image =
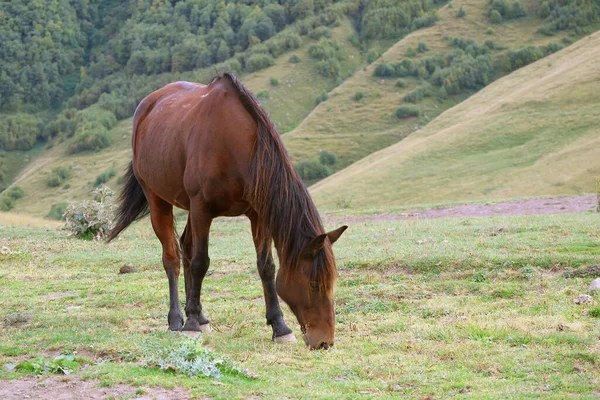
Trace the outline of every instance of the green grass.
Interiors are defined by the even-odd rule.
[[[425,43],[430,51],[411,58],[416,61],[436,53],[453,51],[445,37],[449,36],[472,39],[481,44],[488,40],[492,40],[504,49],[492,51],[492,57],[497,58],[509,51],[530,45],[538,46],[560,41],[567,33],[558,33],[550,37],[535,32],[542,24],[542,20],[535,16],[536,2],[528,0],[521,2],[529,12],[530,17],[507,21],[499,25],[493,25],[494,33],[490,35],[487,31],[491,24],[487,16],[488,2],[476,0],[452,1],[452,8],[444,6],[439,11],[440,20],[430,27],[414,31],[385,51],[381,57],[366,68],[357,72],[330,93],[328,101],[320,105],[294,130],[283,137],[288,150],[296,161],[313,158],[322,149],[335,153],[340,161],[333,168],[340,170],[370,154],[398,142],[433,120],[443,112],[461,102],[473,93],[464,93],[441,101],[434,96],[419,102],[420,118],[416,119],[399,120],[394,113],[400,105],[411,105],[403,102],[404,95],[422,85],[421,80],[413,77],[402,79],[407,87],[395,87],[395,79],[381,79],[373,75],[376,66],[381,62],[391,63],[401,61],[409,48],[417,48],[420,42]],[[358,102],[352,99],[358,91],[365,93],[365,98]],[[456,12],[461,6],[466,13],[465,18],[456,18]],[[497,94],[500,98],[511,93]]]
[[[386,207],[409,204],[531,196],[592,193],[595,189],[595,179],[600,173],[600,160],[595,149],[600,145],[595,111],[600,103],[600,86],[596,77],[596,61],[600,55],[600,34],[596,33],[551,56],[519,70],[493,83],[464,102],[441,115],[424,128],[397,144],[369,156],[311,188],[318,205],[336,209],[335,198],[352,197],[352,206],[359,208],[378,206]]]
[[[29,315],[29,323],[0,326],[0,378],[21,378],[25,372],[5,370],[3,365],[73,351],[92,362],[76,374],[84,379],[97,379],[103,387],[121,383],[142,386],[184,387],[196,397],[227,398],[261,397],[268,398],[411,398],[436,397],[513,398],[518,397],[595,398],[600,380],[600,359],[597,354],[599,329],[596,305],[575,305],[571,300],[587,289],[591,278],[564,278],[563,270],[597,263],[600,252],[600,214],[472,218],[354,223],[335,246],[339,275],[336,293],[336,345],[328,351],[307,351],[303,345],[275,345],[270,341],[271,329],[265,325],[261,286],[254,263],[255,256],[247,220],[217,220],[213,226],[210,251],[212,273],[204,280],[203,305],[215,331],[202,337],[203,346],[258,377],[225,374],[218,386],[213,379],[197,378],[145,366],[143,361],[154,354],[149,342],[167,349],[179,346],[183,339],[166,331],[167,286],[158,243],[146,219],[110,245],[73,239],[53,226],[37,228],[37,220],[21,221],[31,228],[13,226],[11,214],[0,215],[1,245],[9,248],[10,254],[0,255],[1,320],[13,314]],[[118,272],[123,263],[135,266],[139,272],[120,276]],[[284,307],[285,318],[298,336],[299,329],[292,314]],[[325,216],[326,229],[339,225],[338,216]]]

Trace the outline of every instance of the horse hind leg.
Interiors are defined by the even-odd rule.
[[[181,331],[183,324],[183,315],[180,308],[178,294],[178,282],[180,270],[180,259],[176,241],[174,227],[173,206],[153,194],[147,195],[150,208],[150,215],[153,228],[155,233],[162,245],[162,260],[169,284],[169,293],[170,303],[168,317],[169,329],[173,331]]]

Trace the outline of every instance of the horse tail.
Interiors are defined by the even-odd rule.
[[[142,188],[134,174],[131,161],[124,177],[124,186],[118,198],[119,207],[117,211],[114,226],[107,239],[107,243],[111,241],[116,237],[133,222],[140,219],[149,213],[148,203]]]

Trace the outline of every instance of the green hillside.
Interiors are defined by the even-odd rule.
[[[517,4],[501,1],[457,0],[438,10],[439,21],[429,27],[413,32],[393,46],[371,65],[357,73],[331,92],[328,100],[317,107],[296,130],[284,136],[284,142],[295,160],[300,161],[318,157],[321,150],[333,151],[339,162],[330,168],[335,171],[343,168],[367,155],[397,142],[431,121],[445,110],[457,104],[487,84],[511,71],[570,43],[583,32],[597,29],[596,23],[583,17],[574,22],[557,25],[552,23],[573,11],[566,11],[567,2],[522,1],[522,16],[494,24],[490,17],[490,9],[500,4]],[[408,60],[415,64],[415,73],[400,77],[376,77],[376,70],[382,64],[391,65]],[[456,79],[468,81],[458,87],[447,86],[435,73],[457,65]],[[400,119],[395,114],[399,106],[408,106],[417,110],[420,116]],[[414,104],[406,100],[406,96],[418,88],[426,89],[425,97]],[[518,54],[529,53],[515,64],[515,52],[524,49]],[[454,60],[438,62],[439,57],[454,57]],[[598,3],[593,3],[590,13],[597,12]],[[550,16],[545,10],[546,6],[553,8]],[[429,50],[418,52],[420,44]],[[451,38],[460,38],[464,45]],[[583,7],[577,9],[580,13],[587,9]],[[461,9],[463,16],[458,16]],[[424,65],[428,70],[421,70]]]
[[[595,33],[551,56],[519,70],[495,82],[480,92],[441,115],[425,127],[399,143],[369,156],[312,187],[312,193],[318,204],[335,209],[342,202],[350,203],[353,208],[482,199],[594,192],[596,177],[600,175],[600,128],[598,124],[598,110],[600,106],[600,82],[598,78],[598,60],[600,56],[600,33]]]

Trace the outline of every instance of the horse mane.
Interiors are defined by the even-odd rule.
[[[225,73],[212,80],[226,79],[231,83],[244,107],[257,124],[257,139],[244,192],[245,198],[258,215],[256,239],[262,246],[261,250],[270,249],[270,243],[273,238],[280,258],[280,264],[295,268],[298,264],[302,251],[309,241],[319,235],[325,232],[318,212],[302,180],[293,165],[275,127],[255,96],[232,73]],[[314,260],[309,273],[311,281],[317,284],[320,290],[327,290],[335,276],[333,257],[330,246],[325,246]]]

